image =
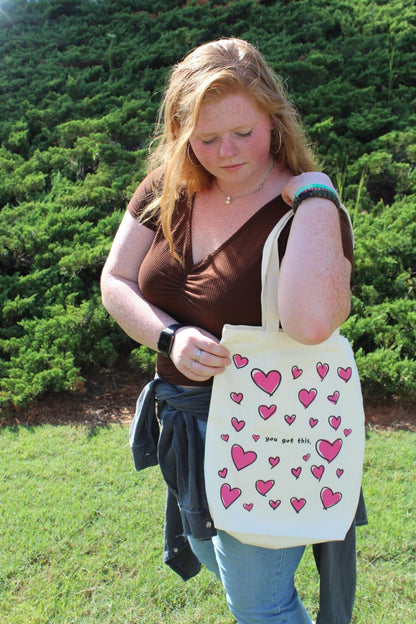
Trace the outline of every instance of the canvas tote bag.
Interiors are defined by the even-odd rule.
[[[298,343],[280,329],[276,295],[279,270],[277,237],[293,214],[290,210],[272,230],[264,246],[262,265],[262,327],[224,325],[221,342],[231,351],[232,363],[221,375],[215,376],[208,419],[204,465],[206,490],[210,512],[216,528],[226,531],[244,543],[271,548],[278,548],[344,539],[355,515],[360,493],[365,438],[363,405],[359,378],[351,346],[338,330],[325,342],[311,346]]]

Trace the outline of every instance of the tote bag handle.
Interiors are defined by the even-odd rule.
[[[272,230],[266,240],[263,250],[261,274],[262,284],[261,300],[262,312],[262,326],[268,331],[278,331],[280,323],[277,302],[277,294],[279,274],[279,266],[278,239],[282,231],[294,214],[290,209],[279,221]],[[347,216],[351,232],[353,245],[354,247],[354,239],[352,223],[347,209],[341,203],[341,207]]]
[[[262,284],[261,300],[262,314],[262,326],[268,331],[279,331],[279,318],[277,302],[277,294],[279,274],[279,264],[278,241],[280,234],[288,222],[293,216],[293,211],[289,210],[279,221],[274,227],[266,240],[263,250],[261,274]]]

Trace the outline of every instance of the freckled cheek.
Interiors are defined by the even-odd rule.
[[[266,158],[268,158],[270,154],[270,139],[269,135],[261,136],[257,141],[253,141],[250,147],[250,150],[253,158],[260,162]]]
[[[217,160],[215,150],[212,146],[205,146],[197,144],[191,141],[190,143],[193,151],[197,159],[201,164],[204,167],[208,170],[215,164]]]

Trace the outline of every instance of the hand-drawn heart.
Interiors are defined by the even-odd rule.
[[[341,417],[339,417],[333,415],[328,418],[328,421],[331,427],[335,430],[337,430],[339,427],[341,423]]]
[[[317,425],[319,421],[317,420],[319,419],[311,418],[309,420],[310,427],[313,428]]]
[[[243,448],[239,445],[236,444],[232,446],[231,453],[232,459],[237,469],[237,470],[241,470],[245,468],[255,462],[257,458],[257,454],[253,451],[249,451],[245,452]]]
[[[313,388],[309,390],[305,389],[300,390],[298,394],[299,400],[305,408],[305,409],[313,402],[317,395],[317,390]]]
[[[230,395],[232,401],[238,404],[239,404],[242,402],[243,398],[243,394],[241,393],[232,392]]]
[[[251,511],[253,507],[253,503],[249,503],[248,505],[247,503],[243,505],[244,509],[248,511]]]
[[[311,471],[314,477],[319,481],[321,479],[325,469],[323,465],[318,466],[314,465],[311,467]]]
[[[262,390],[271,396],[272,396],[279,386],[281,381],[281,376],[280,372],[276,370],[272,370],[267,373],[259,369],[253,369],[251,372],[251,376],[255,384]]]
[[[293,366],[292,369],[292,373],[293,379],[296,379],[302,375],[303,371],[303,369],[296,367],[298,366]]]
[[[260,415],[265,421],[269,418],[276,412],[277,406],[275,405],[265,406],[267,405],[260,405],[258,409]]]
[[[231,420],[231,423],[233,427],[237,432],[241,431],[244,427],[245,425],[245,421],[243,420],[239,421],[237,418],[233,417]]]
[[[340,394],[338,391],[335,391],[332,395],[328,395],[327,397],[328,401],[329,401],[334,404],[337,404]]]
[[[299,513],[306,503],[306,500],[303,498],[297,499],[299,498],[293,497],[290,500],[290,502],[296,513]]]
[[[276,466],[277,466],[280,461],[280,457],[276,456],[277,457],[269,457],[269,459],[268,460],[272,468]]]
[[[222,440],[226,442],[229,440],[229,435],[227,434],[222,434],[221,437]]]
[[[272,509],[277,509],[281,503],[281,500],[277,500],[279,499],[275,500],[269,500],[269,504]]]
[[[327,509],[337,504],[342,498],[342,494],[339,492],[334,492],[328,487],[324,487],[321,491],[320,495],[321,499],[324,509]]]
[[[322,382],[329,370],[329,365],[326,363],[324,363],[318,362],[316,366],[317,371],[319,376],[321,379]]]
[[[256,434],[253,434],[252,437],[255,442],[257,442],[260,438],[260,436]]]
[[[338,438],[332,443],[328,440],[321,439],[316,442],[316,449],[319,455],[329,463],[331,463],[337,456],[341,450],[343,444],[342,439]]]
[[[292,467],[291,472],[296,479],[298,479],[301,473],[302,469],[301,467],[296,467],[298,468],[293,468]]]
[[[288,425],[292,425],[296,418],[296,415],[294,414],[290,415],[285,415],[285,417],[284,418]]]
[[[218,471],[218,474],[220,478],[225,478],[227,476],[227,472],[228,472],[227,468],[223,468],[223,469]]]
[[[352,373],[352,371],[351,367],[348,367],[345,369],[341,367],[338,367],[337,372],[338,375],[343,381],[348,382],[351,377]]]
[[[227,482],[221,486],[220,492],[220,496],[223,504],[226,509],[233,503],[238,499],[241,494],[241,490],[238,488],[232,488]]]
[[[304,455],[303,454],[303,459],[305,462],[309,460],[311,455],[308,453]]]
[[[274,480],[262,481],[264,480],[257,480],[255,485],[256,489],[261,495],[265,496],[270,489],[274,486],[275,482]]]
[[[233,360],[235,365],[237,369],[247,366],[247,365],[249,361],[247,357],[242,356],[239,354],[234,354],[232,357]]]
[[[352,432],[352,430],[350,429],[344,429],[344,432],[343,430],[345,437],[348,437]]]
[[[343,469],[339,468],[336,470],[336,474],[338,478],[339,478],[343,475],[344,471]]]

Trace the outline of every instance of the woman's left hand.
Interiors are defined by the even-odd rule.
[[[231,362],[229,351],[223,345],[219,344],[219,340],[214,336],[208,332],[200,328],[192,326],[186,326],[181,328],[175,333],[175,337],[170,357],[175,366],[180,372],[193,381],[203,382],[224,371]]]

